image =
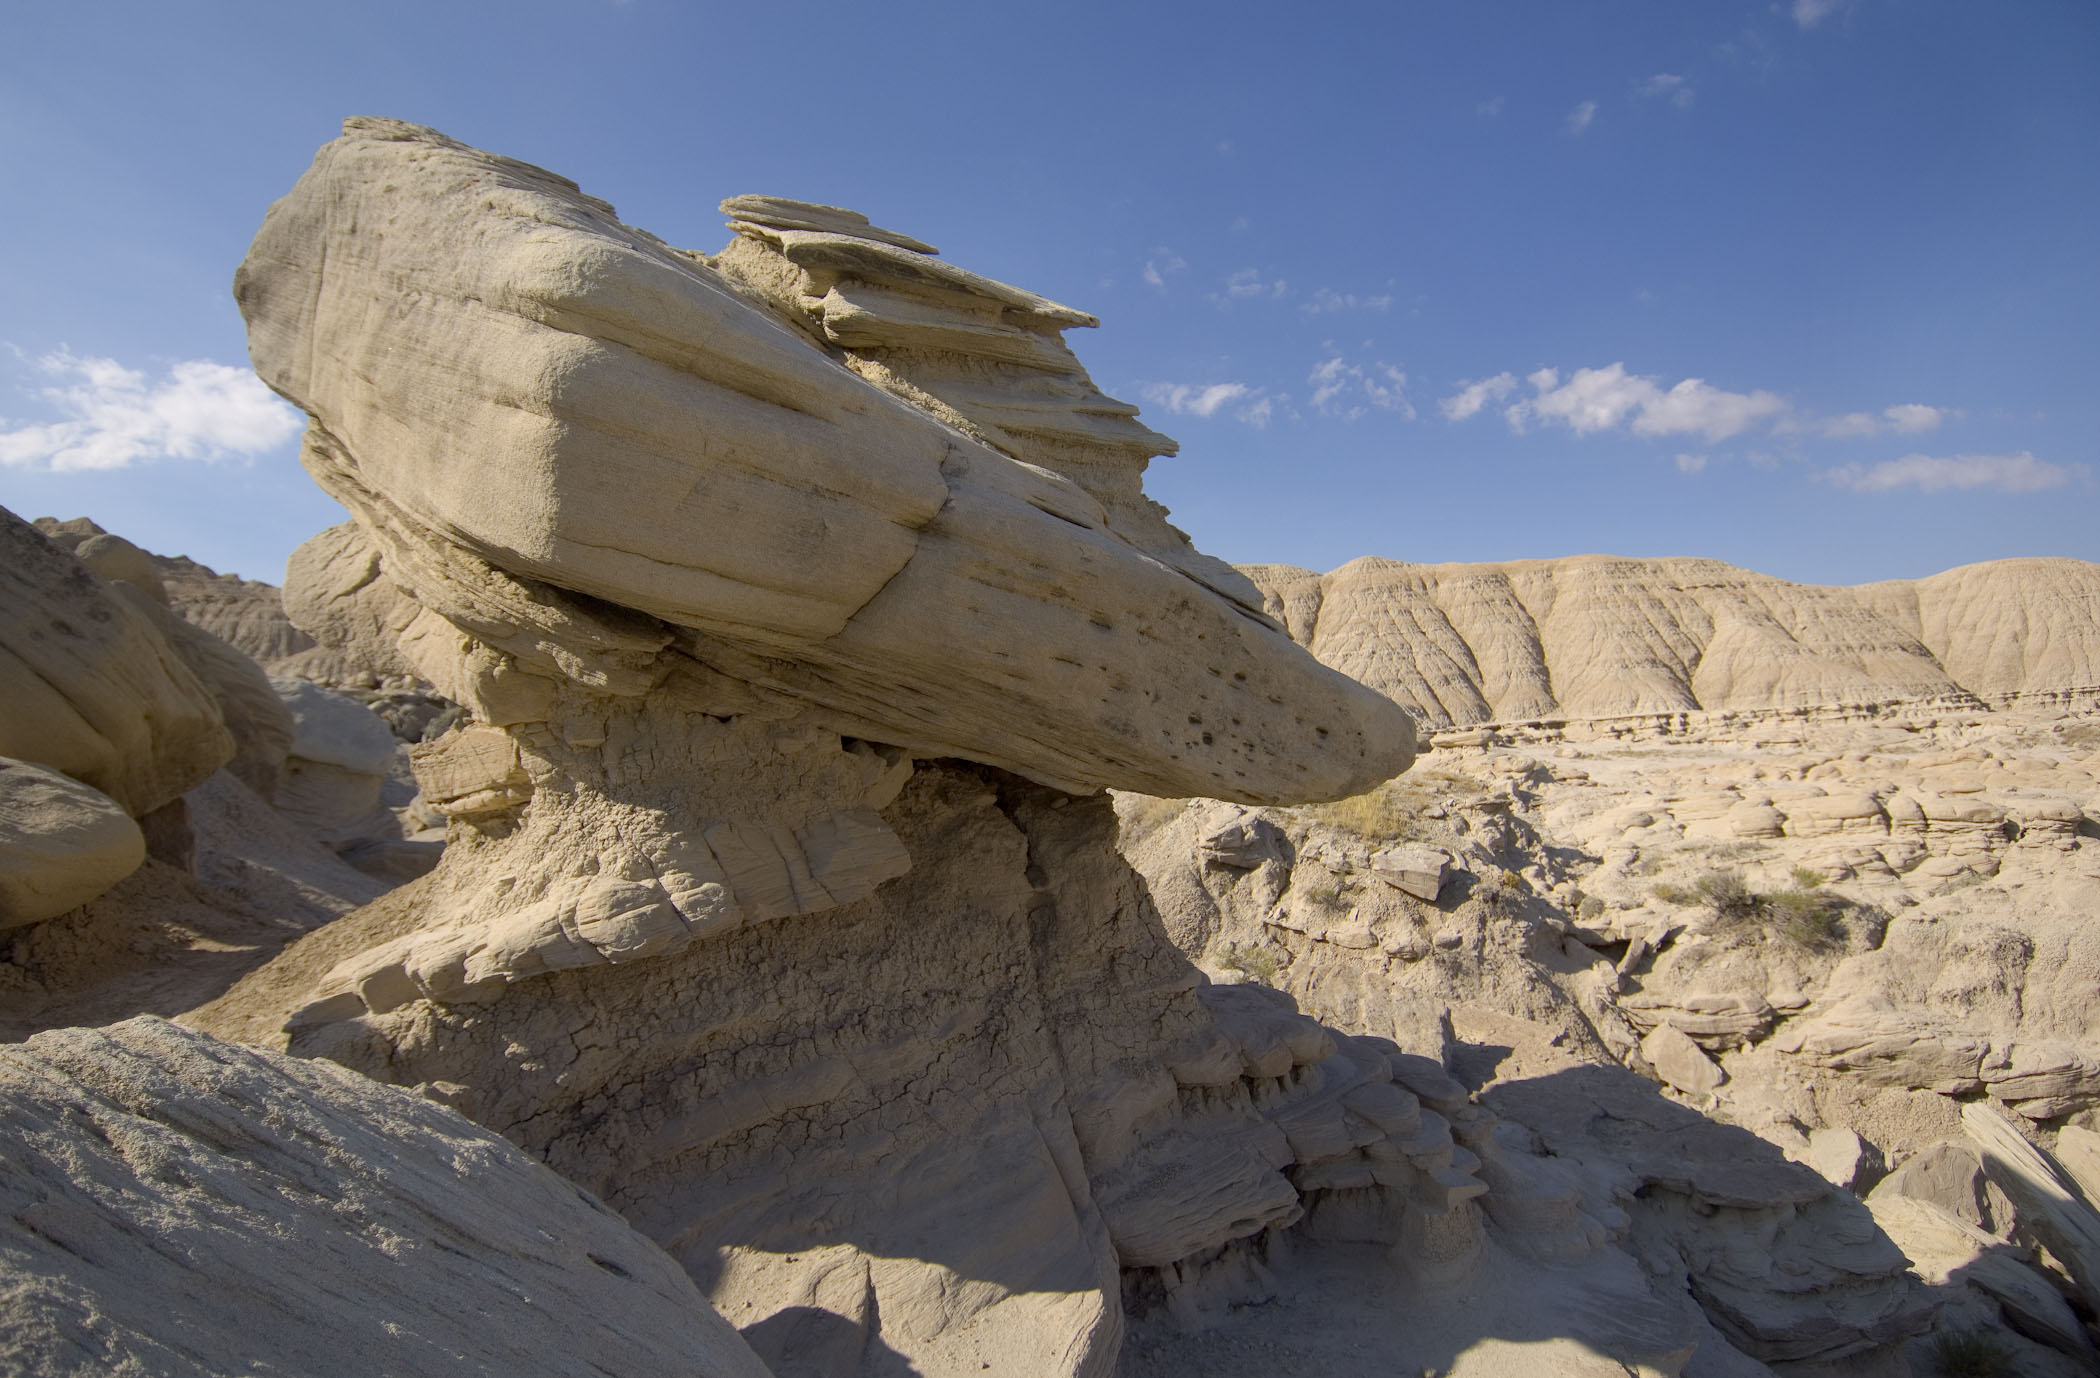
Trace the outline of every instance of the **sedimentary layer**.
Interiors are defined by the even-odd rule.
[[[1390,696],[1429,727],[1561,717],[1599,718],[1698,711],[1763,711],[1941,699],[1965,704],[2100,695],[2100,566],[2071,559],[2002,560],[1958,568],[1924,579],[1843,588],[1796,584],[1708,559],[1580,557],[1483,564],[1416,564],[1366,556],[1323,575],[1288,565],[1256,565],[1243,570],[1262,589],[1267,609],[1324,662]]]

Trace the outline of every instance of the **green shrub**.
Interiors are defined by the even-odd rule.
[[[1710,872],[1694,885],[1697,896],[1709,906],[1718,919],[1731,923],[1744,922],[1756,919],[1765,911],[1765,898],[1750,889],[1738,872]]]
[[[1335,883],[1330,881],[1319,881],[1295,887],[1298,893],[1319,904],[1330,907],[1338,907],[1343,899],[1341,888]]]
[[[1224,969],[1237,972],[1253,981],[1266,985],[1273,985],[1275,978],[1285,964],[1285,955],[1265,944],[1228,944],[1219,952],[1218,963]]]
[[[1933,1342],[1935,1370],[1944,1378],[2011,1378],[2011,1354],[1996,1339],[1983,1331],[1944,1333]]]
[[[1845,903],[1834,895],[1805,888],[1783,891],[1763,897],[1776,931],[1803,948],[1814,951],[1840,948],[1844,944],[1845,930],[1840,918]]]
[[[1681,905],[1701,904],[1711,912],[1721,929],[1742,930],[1761,924],[1778,937],[1809,951],[1828,951],[1843,948],[1847,936],[1842,917],[1849,905],[1843,898],[1820,889],[1824,877],[1806,868],[1795,868],[1796,888],[1770,893],[1753,891],[1738,872],[1716,870],[1701,878],[1690,888],[1667,885],[1656,887],[1655,895],[1666,902]]]

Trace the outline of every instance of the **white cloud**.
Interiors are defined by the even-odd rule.
[[[1921,404],[1900,404],[1885,409],[1883,414],[1889,421],[1891,429],[1899,433],[1916,433],[1936,428],[1941,423],[1944,414],[1940,409]]]
[[[1888,407],[1879,414],[1855,412],[1810,423],[1810,428],[1827,438],[1839,439],[1869,437],[1884,433],[1915,434],[1937,428],[1950,413],[1944,409],[1913,403]]]
[[[1316,290],[1311,299],[1301,304],[1300,309],[1310,314],[1359,309],[1378,311],[1388,310],[1393,302],[1392,294],[1366,295],[1362,296],[1352,293],[1337,293],[1332,289],[1323,287]]]
[[[1237,419],[1259,429],[1264,429],[1272,417],[1274,406],[1274,399],[1263,395],[1248,406],[1241,409],[1236,413]]]
[[[1564,119],[1564,125],[1570,134],[1580,135],[1591,125],[1598,111],[1598,103],[1593,100],[1585,100],[1574,107]]]
[[[1791,11],[1792,17],[1798,26],[1804,30],[1813,28],[1842,6],[1842,0],[1793,0]]]
[[[271,393],[250,370],[193,359],[171,365],[164,381],[150,387],[144,374],[104,357],[81,357],[63,349],[34,361],[39,372],[68,382],[40,389],[38,395],[67,418],[51,423],[19,425],[0,431],[0,467],[70,471],[122,469],[139,462],[167,459],[217,460],[263,453],[295,439],[304,424],[301,414]]]
[[[1416,410],[1406,396],[1407,377],[1402,370],[1381,361],[1367,367],[1349,363],[1338,353],[1314,366],[1308,378],[1313,390],[1311,401],[1314,409],[1352,421],[1366,414],[1367,407],[1397,412],[1411,421],[1416,418]]]
[[[2030,493],[2060,487],[2083,470],[2039,461],[2027,450],[2010,455],[1967,455],[1939,458],[1916,453],[1872,466],[1848,465],[1827,470],[1819,476],[1823,481],[1861,493],[1889,492],[1910,486],[1928,494],[1954,490],[1991,489],[2008,493]]]
[[[1143,268],[1142,275],[1144,281],[1153,287],[1164,288],[1166,277],[1173,273],[1185,270],[1188,264],[1182,258],[1165,248],[1155,249]]]
[[[1648,97],[1666,99],[1677,108],[1688,108],[1694,103],[1694,92],[1682,75],[1659,73],[1649,78],[1637,88],[1638,94]]]
[[[1675,464],[1680,473],[1693,476],[1703,471],[1708,466],[1708,456],[1701,454],[1680,453],[1675,456]]]
[[[1255,390],[1243,383],[1229,382],[1205,385],[1180,383],[1155,383],[1142,385],[1139,390],[1141,397],[1173,414],[1210,418],[1227,404],[1254,394]]]
[[[1476,112],[1481,116],[1491,118],[1498,116],[1504,108],[1505,98],[1499,95],[1476,105]]]
[[[1700,379],[1685,379],[1653,402],[1645,403],[1634,420],[1632,430],[1643,435],[1702,434],[1711,442],[1726,439],[1787,410],[1785,401],[1767,390],[1744,394],[1713,388]]]
[[[1478,413],[1489,403],[1499,401],[1516,387],[1516,380],[1510,372],[1503,372],[1490,378],[1462,383],[1459,391],[1440,401],[1439,410],[1451,422],[1465,421]]]
[[[1533,421],[1564,425],[1581,434],[1627,427],[1640,435],[1703,434],[1710,443],[1723,440],[1787,411],[1785,400],[1770,392],[1735,393],[1715,388],[1696,378],[1685,379],[1665,390],[1656,379],[1627,373],[1621,362],[1600,369],[1580,368],[1563,384],[1556,369],[1542,369],[1528,376],[1535,395],[1504,409],[1511,428],[1521,432]]]

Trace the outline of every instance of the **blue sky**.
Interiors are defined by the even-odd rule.
[[[716,202],[749,191],[840,203],[940,246],[947,258],[1098,314],[1103,327],[1069,337],[1101,385],[1183,443],[1147,480],[1201,547],[1230,559],[1330,567],[1363,553],[1428,562],[1610,553],[1709,555],[1800,581],[1853,583],[2016,554],[2100,558],[2100,77],[2100,7],[2083,0],[1849,0],[1151,5],[521,3],[123,5],[17,6],[0,61],[0,500],[23,515],[88,515],[150,547],[274,582],[291,547],[342,516],[297,469],[294,425],[251,386],[229,279],[264,211],[348,114],[392,114],[566,174],[670,242],[713,251],[728,238]]]

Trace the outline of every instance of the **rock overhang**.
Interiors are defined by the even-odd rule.
[[[882,366],[784,320],[743,281],[622,222],[567,180],[397,121],[353,120],[267,218],[235,283],[259,374],[311,416],[307,467],[349,509],[406,598],[479,640],[504,644],[465,582],[493,570],[520,586],[544,664],[505,667],[536,674],[600,652],[606,637],[577,633],[605,620],[661,625],[655,669],[625,683],[643,692],[689,661],[913,755],[974,759],[1080,793],[1106,787],[1264,803],[1356,793],[1404,769],[1413,756],[1413,725],[1393,703],[1319,664],[1234,588],[1235,574],[1191,549],[1136,485],[1157,438],[1070,368],[1052,381],[1100,426],[1128,430],[1102,452],[1122,466],[1108,486],[1033,460],[1073,455],[1070,426],[1048,450],[1017,457],[974,426],[868,380]],[[472,705],[477,686],[433,661],[459,657],[426,634],[419,668]],[[993,283],[1022,300],[1046,339],[1091,317]],[[871,228],[856,264],[924,254],[916,240]],[[1023,393],[1048,376],[1016,363],[971,368]],[[987,413],[1040,426],[1040,400]],[[827,228],[770,234],[852,240],[836,214]],[[647,661],[646,633],[620,652]],[[979,281],[942,262],[942,280]]]

